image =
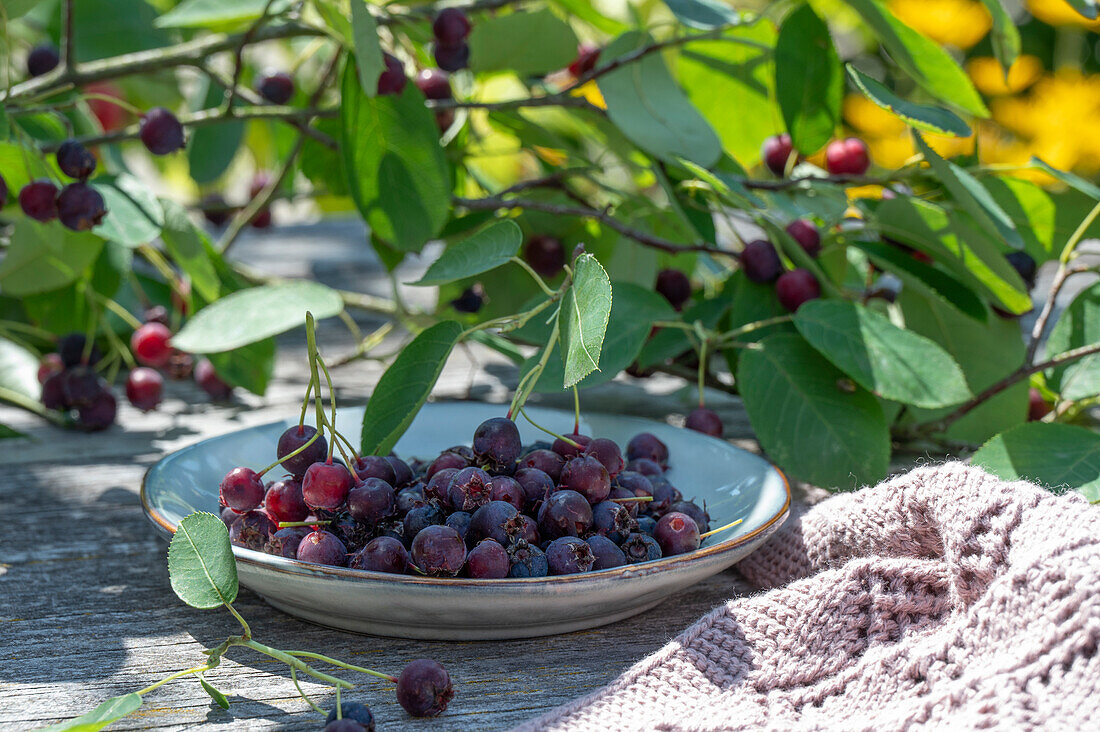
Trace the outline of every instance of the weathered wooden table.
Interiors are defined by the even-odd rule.
[[[183,605],[170,590],[163,543],[143,516],[137,495],[143,472],[162,455],[201,439],[295,414],[308,379],[300,333],[283,339],[276,376],[264,400],[241,394],[233,405],[215,406],[190,382],[169,382],[166,401],[158,411],[144,415],[122,403],[118,423],[108,432],[90,435],[58,430],[16,410],[0,407],[0,421],[30,433],[30,438],[0,443],[0,651],[0,729],[27,729],[83,713],[107,698],[141,688],[167,675],[203,662],[199,651],[236,631],[235,621],[224,611],[198,611]],[[316,627],[280,613],[243,588],[236,605],[260,641],[282,648],[317,651],[355,663],[395,672],[410,659],[427,656],[443,662],[455,682],[457,695],[446,715],[431,722],[408,717],[396,702],[391,685],[345,675],[360,686],[343,698],[370,703],[381,729],[501,730],[607,683],[634,662],[657,649],[706,610],[747,590],[732,570],[697,585],[638,617],[587,632],[512,642],[424,642],[361,636]],[[297,695],[284,665],[237,648],[208,678],[231,698],[228,712],[216,706],[191,678],[174,681],[149,694],[142,709],[111,729],[214,727],[320,729],[322,722]],[[355,227],[334,227],[320,240],[315,229],[283,230],[261,242],[244,241],[236,256],[286,275],[309,275],[333,285],[379,293],[389,287]],[[691,409],[692,393],[675,379],[615,382],[585,395],[584,409],[677,419]],[[491,351],[459,349],[448,364],[433,398],[506,401],[517,370]],[[378,363],[358,362],[334,373],[343,404],[364,403],[382,370]],[[716,394],[712,402],[739,443],[753,449],[748,423],[735,400]],[[352,347],[348,334],[336,320],[321,324],[320,337],[324,353],[338,356]],[[327,709],[334,701],[327,687],[304,682],[305,689]]]

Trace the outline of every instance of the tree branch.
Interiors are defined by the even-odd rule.
[[[445,100],[427,100],[425,105],[434,110],[460,108],[473,109],[484,109],[492,111],[508,110],[521,108],[554,106],[575,108],[588,110],[606,116],[606,111],[581,97],[555,94],[541,97],[530,97],[494,102],[460,101],[451,99]]]
[[[71,69],[75,63],[74,46],[74,23],[73,0],[65,0],[62,7],[63,19],[62,56],[60,65],[62,69]]]

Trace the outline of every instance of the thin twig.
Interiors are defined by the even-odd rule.
[[[237,90],[244,65],[243,57],[244,51],[255,35],[267,22],[270,10],[275,0],[267,0],[265,5],[260,15],[244,34],[234,52],[234,69],[231,83],[227,86],[223,105],[227,117],[231,116],[231,110],[237,94]]]
[[[73,0],[65,0],[63,7],[63,29],[61,68],[64,70],[71,69],[75,63],[74,46],[74,17]]]

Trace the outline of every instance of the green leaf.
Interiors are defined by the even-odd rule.
[[[11,439],[27,437],[25,433],[20,432],[4,424],[0,423],[0,440],[5,439]]]
[[[3,172],[3,177],[8,187],[9,195],[14,200],[20,190],[33,179],[46,178],[50,176],[49,169],[39,153],[35,152],[20,144],[13,142],[0,142],[0,168]]]
[[[191,129],[187,145],[187,157],[191,176],[197,184],[213,183],[224,174],[237,154],[244,136],[245,126],[243,122],[229,120],[216,125],[201,126]],[[200,93],[196,94],[192,103],[192,111],[216,108],[224,101],[225,89],[219,84],[213,83],[205,77],[201,77]]]
[[[73,3],[75,38],[75,61],[83,62],[140,51],[159,49],[175,42],[175,36],[153,25],[160,11],[144,0],[80,0]],[[50,35],[54,38],[60,37],[61,12],[47,13]],[[51,3],[39,3],[44,7],[51,7]],[[127,80],[132,84],[138,80]]]
[[[259,286],[234,292],[208,305],[196,313],[172,339],[173,347],[192,353],[215,353],[231,350],[273,336],[304,324],[306,312],[310,311],[319,320],[339,314],[344,307],[340,295],[329,287],[311,281],[294,281],[285,283]]]
[[[715,163],[721,154],[721,143],[717,135],[673,79],[659,54],[650,54],[600,77],[597,83],[605,101],[610,119],[626,137],[640,147],[658,157],[670,162],[681,156],[707,168]],[[653,43],[652,37],[643,32],[627,32],[614,41],[601,52],[601,61],[607,63]]]
[[[37,379],[39,360],[35,355],[21,346],[9,340],[0,338],[0,393],[8,392],[33,400],[38,400],[40,395],[40,386]]]
[[[103,196],[108,213],[102,223],[93,229],[94,233],[128,247],[135,247],[151,242],[160,236],[164,220],[164,213],[159,200],[146,184],[134,177],[126,174],[115,177],[100,177],[88,183]]]
[[[219,28],[229,25],[234,25],[256,20],[262,15],[268,0],[234,0],[230,3],[223,0],[185,0],[170,11],[157,18],[153,25],[159,28]],[[289,4],[288,0],[274,0],[268,14],[273,15],[283,11]]]
[[[364,413],[361,437],[361,450],[363,454],[384,455],[390,451],[411,423],[427,399],[463,329],[459,322],[443,321],[421,332],[405,347],[379,380],[373,391]]]
[[[663,328],[658,331],[643,347],[637,359],[640,368],[646,369],[687,352],[693,344],[685,331],[679,328]],[[687,308],[682,314],[680,319],[686,323],[701,322],[705,328],[714,328],[730,306],[730,302],[727,298],[720,296],[715,298],[703,300]]]
[[[531,12],[514,12],[504,15],[489,16],[476,22],[467,41],[470,49],[470,67],[474,72],[511,71],[521,77],[544,74],[567,66],[576,56],[578,40],[571,27],[547,8]]]
[[[179,598],[190,606],[201,609],[210,609],[231,603],[236,599],[239,588],[237,570],[227,528],[218,516],[203,512],[195,512],[185,517],[180,523],[170,543],[168,554],[168,567],[172,589]]]
[[[1012,17],[1002,4],[1002,0],[981,0],[989,11],[993,21],[993,27],[991,33],[991,39],[995,56],[1007,74],[1008,69],[1012,66],[1019,55],[1021,47],[1021,40],[1019,31]]]
[[[1024,250],[1039,263],[1058,256],[1054,249],[1055,233],[1057,229],[1057,207],[1052,197],[1040,186],[1032,182],[1013,177],[987,177],[982,182],[998,204],[1017,224],[1017,228],[1024,242]]]
[[[960,110],[981,118],[989,118],[989,111],[967,75],[950,55],[933,41],[902,23],[878,0],[844,0],[860,15],[894,60],[915,82],[935,97]]]
[[[807,342],[864,388],[883,398],[926,408],[944,407],[963,402],[972,396],[961,369],[943,348],[931,340],[896,326],[884,316],[860,304],[842,300],[819,300],[805,303],[795,314],[794,324]]]
[[[590,254],[583,254],[575,260],[573,283],[563,298],[559,321],[560,336],[564,366],[564,387],[568,389],[593,371],[599,370],[599,359],[612,306],[612,290],[608,276],[597,260]]]
[[[212,353],[207,356],[219,377],[230,385],[243,388],[259,396],[263,396],[274,372],[276,352],[276,343],[274,338],[266,338],[233,350],[220,353]]]
[[[859,386],[853,391],[842,389],[839,383],[846,377],[795,334],[777,334],[764,339],[759,350],[749,350],[741,355],[737,373],[737,380],[747,413],[761,446],[779,467],[794,477],[822,487],[848,489],[877,481],[885,475],[889,464],[890,444],[889,431],[881,408],[876,398]]]
[[[933,266],[917,260],[909,253],[887,244],[875,242],[853,242],[854,246],[866,252],[875,265],[898,276],[906,287],[911,287],[926,296],[934,296],[967,316],[983,322],[987,319],[987,310],[981,299],[967,286],[951,275]]]
[[[379,45],[377,23],[373,15],[368,9],[364,0],[351,0],[351,24],[353,41],[359,80],[362,91],[370,99],[377,95],[378,80],[385,67],[382,51]]]
[[[142,697],[136,693],[130,693],[125,695],[112,698],[104,702],[91,711],[71,720],[62,722],[39,729],[38,732],[95,732],[141,708],[142,702]]]
[[[1046,358],[1052,358],[1070,350],[1100,342],[1100,283],[1096,283],[1080,292],[1062,313],[1051,331],[1045,346]],[[1100,394],[1100,357],[1093,354],[1071,364],[1047,371],[1047,385],[1066,399],[1075,400],[1088,398]]]
[[[195,290],[207,301],[218,300],[221,288],[217,272],[204,241],[206,235],[196,227],[183,207],[174,201],[163,199],[161,203],[164,213],[164,222],[162,238],[168,252],[175,264],[179,266],[190,279]]]
[[[199,682],[204,691],[223,709],[229,709],[229,701],[222,692],[210,684],[206,679],[199,675]]]
[[[339,0],[313,0],[312,4],[324,21],[330,34],[344,45],[350,46],[354,44],[352,26],[342,7]]]
[[[994,437],[973,455],[972,462],[1007,480],[1026,479],[1052,489],[1058,489],[1066,486],[1080,491],[1091,502],[1100,501],[1100,435],[1086,428],[1056,423],[1032,422],[1016,427]]]
[[[523,241],[522,231],[513,220],[501,220],[486,226],[465,240],[449,247],[428,269],[420,280],[412,284],[421,286],[438,285],[483,273],[505,264],[516,255]]]
[[[10,245],[0,263],[0,289],[5,295],[20,297],[55,290],[76,281],[97,258],[104,244],[102,239],[89,232],[73,232],[56,224],[43,224],[26,218],[15,221]]]
[[[39,4],[40,0],[4,0],[0,3],[0,7],[3,7],[5,16],[9,21],[17,19],[24,15]]]
[[[1010,247],[1017,249],[1023,249],[1023,241],[1013,221],[1000,207],[989,192],[969,173],[953,163],[942,158],[928,145],[917,131],[913,130],[912,134],[918,148],[941,182],[947,189],[951,196],[985,231],[996,230]]]
[[[1031,163],[1062,182],[1095,200],[1100,200],[1100,188],[1088,181],[1072,173],[1057,169],[1037,157],[1032,157]]]
[[[414,84],[408,84],[401,95],[385,95],[369,99],[363,92],[352,64],[345,68],[342,85],[341,132],[345,168],[353,200],[374,234],[403,251],[417,251],[440,231],[449,217],[451,181],[448,165],[439,142],[439,133],[434,116],[424,103],[424,98]]]
[[[743,21],[742,15],[721,0],[664,0],[665,3],[681,23],[689,27],[704,30],[709,30],[728,25],[737,25]]]
[[[1100,7],[1095,0],[1065,0],[1074,10],[1087,19],[1095,21],[1100,13]]]
[[[846,64],[847,71],[854,84],[867,98],[880,107],[893,113],[911,126],[936,133],[964,137],[969,137],[973,133],[966,122],[953,112],[936,106],[914,103],[899,97],[884,85],[873,78],[864,74],[850,64]]]
[[[762,142],[777,131],[772,97],[775,93],[770,49],[776,42],[776,32],[772,23],[758,23],[749,26],[733,29],[723,35],[723,40],[693,42],[682,50],[676,64],[677,76],[687,96],[720,137],[724,149],[731,155],[743,161],[758,161]],[[743,40],[763,47],[733,42]]]
[[[823,147],[832,137],[840,121],[844,86],[844,75],[827,26],[808,4],[804,4],[789,14],[783,21],[775,48],[775,85],[780,109],[795,148],[804,153],[812,153]]]

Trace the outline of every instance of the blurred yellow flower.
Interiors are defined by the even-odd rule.
[[[906,127],[905,122],[889,111],[879,106],[860,93],[851,93],[844,98],[843,105],[843,115],[849,124],[866,134],[880,136],[903,134]]]
[[[1007,84],[1000,61],[992,57],[975,57],[967,63],[967,71],[978,90],[986,95],[997,96],[1017,93],[1031,86],[1043,74],[1043,65],[1039,58],[1029,55],[1021,55],[1009,70]]]
[[[1089,173],[1100,171],[1100,75],[1085,76],[1078,71],[1065,69],[1044,77],[1037,82],[1025,96],[997,98],[991,104],[993,118],[1005,128],[1015,133],[1031,152],[1057,168]]]
[[[1030,13],[1041,21],[1051,25],[1075,25],[1095,31],[1100,31],[1100,19],[1091,21],[1087,19],[1074,10],[1065,0],[1027,0],[1026,5]]]
[[[974,0],[890,0],[889,8],[902,22],[938,43],[965,49],[972,47],[988,33],[992,25],[992,18],[984,5]]]

